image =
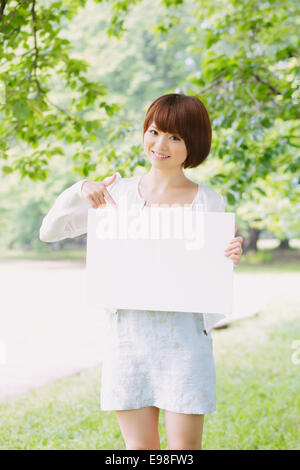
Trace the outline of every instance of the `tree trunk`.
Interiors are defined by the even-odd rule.
[[[278,248],[279,249],[290,249],[289,243],[289,239],[283,239],[285,240],[281,240],[279,245]]]
[[[245,239],[242,246],[244,254],[245,253],[250,250],[253,251],[257,251],[257,242],[259,238],[259,236],[262,230],[250,227],[249,228],[249,236],[245,238]]]
[[[52,248],[55,252],[56,251],[60,249],[62,244],[61,241],[56,241],[58,242],[53,242],[52,244]]]

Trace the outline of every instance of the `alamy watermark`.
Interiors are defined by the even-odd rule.
[[[293,82],[292,86],[293,90],[294,88],[296,89],[293,93],[291,97],[294,104],[299,104],[300,102],[300,78],[298,78]]]
[[[5,88],[5,83],[2,81],[0,81],[0,105],[4,105],[6,101]]]
[[[291,357],[292,363],[296,365],[300,364],[300,340],[294,340],[292,343],[291,348],[296,350],[293,353]]]
[[[128,205],[126,196],[121,196],[118,205],[118,210],[111,206],[97,211],[97,217],[101,218],[96,227],[96,235],[98,239],[107,239],[111,240],[116,239],[128,239],[135,240],[140,239],[145,240],[149,239],[153,240],[164,239],[186,240],[185,246],[187,250],[198,250],[204,246],[204,213],[192,210],[190,205],[182,206],[178,204],[169,205],[167,204],[153,204],[149,207],[141,208],[139,204],[132,204]]]

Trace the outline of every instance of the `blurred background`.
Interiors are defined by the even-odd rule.
[[[153,0],[101,1],[85,0],[25,1],[4,2],[0,12],[0,272],[1,289],[0,310],[0,398],[7,431],[0,439],[2,448],[121,448],[123,443],[113,415],[103,418],[98,403],[102,347],[101,332],[103,324],[101,313],[87,310],[82,287],[85,265],[86,235],[53,243],[39,241],[39,230],[44,217],[62,191],[81,179],[101,180],[117,171],[124,177],[146,173],[151,168],[142,147],[143,120],[149,105],[160,95],[173,92],[196,95],[203,101],[210,115],[213,129],[212,149],[207,160],[197,168],[184,171],[194,181],[207,184],[227,199],[226,211],[235,212],[239,235],[244,236],[242,261],[235,271],[234,311],[232,321],[213,331],[217,368],[219,372],[219,418],[210,417],[204,444],[209,448],[297,448],[295,430],[299,406],[299,385],[296,381],[300,360],[299,292],[300,268],[299,104],[300,100],[299,3],[295,1],[220,0],[214,1]],[[56,411],[48,408],[58,395],[62,413],[70,412],[66,397],[72,397],[77,424],[65,426],[61,438],[53,437],[59,428]],[[79,426],[83,411],[78,403],[88,395],[89,405],[106,423],[108,431],[100,438],[97,426],[89,416],[85,428]],[[264,415],[271,430],[254,434],[251,425]],[[16,421],[24,433],[21,440],[12,431],[10,418],[12,409],[16,410]],[[33,422],[46,420],[53,422],[40,438]],[[76,390],[70,382],[52,382],[59,378],[73,375]],[[235,408],[228,412],[226,397],[234,397]],[[33,403],[40,399],[40,410],[33,420]],[[260,369],[262,380],[257,382],[255,373]],[[251,404],[246,418],[247,409],[242,396]],[[224,439],[222,425],[230,430]],[[236,393],[233,382],[240,391],[245,387],[245,393]],[[29,412],[25,422],[21,409]],[[35,388],[54,383],[53,388]]]

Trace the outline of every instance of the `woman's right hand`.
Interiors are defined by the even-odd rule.
[[[110,180],[101,182],[85,181],[82,185],[81,189],[82,195],[86,200],[88,200],[93,208],[97,208],[99,207],[104,208],[106,205],[106,200],[110,202],[115,206],[118,206],[114,200],[111,196],[107,189],[107,187],[113,183],[116,179],[117,173],[115,173]]]

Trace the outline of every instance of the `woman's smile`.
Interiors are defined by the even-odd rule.
[[[152,150],[153,151],[151,151],[154,158],[158,160],[165,160],[171,157],[169,156],[160,154]]]

